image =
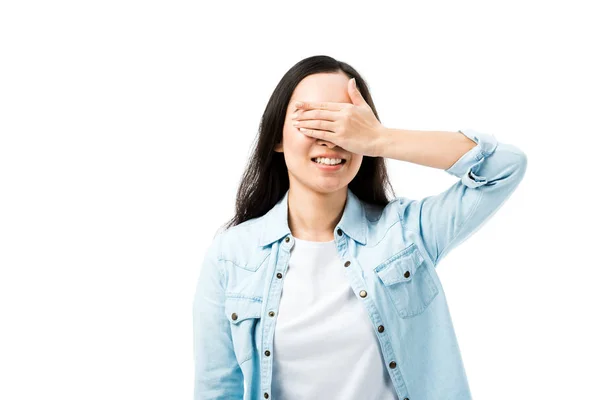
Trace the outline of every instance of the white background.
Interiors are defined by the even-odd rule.
[[[599,293],[598,176],[599,92],[598,19],[589,2],[480,1],[360,3],[324,1],[273,2],[127,1],[4,1],[0,10],[0,399],[190,399],[193,392],[192,299],[202,257],[216,230],[233,215],[235,194],[269,96],[287,69],[304,58],[322,53],[352,64],[367,80],[383,124],[391,128],[452,131],[471,127],[519,147],[528,155],[528,170],[517,191],[484,227],[445,258],[437,268],[447,296],[473,395],[477,399],[599,399]],[[396,195],[418,198],[444,190],[456,179],[438,170],[392,160],[387,163]]]

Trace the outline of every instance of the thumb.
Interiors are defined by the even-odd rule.
[[[356,80],[357,79],[353,78],[349,81],[349,88],[348,92],[353,104],[358,106],[366,104],[366,101],[365,101],[356,85]]]

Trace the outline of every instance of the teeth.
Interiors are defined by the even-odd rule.
[[[317,159],[316,157],[316,162],[323,164],[329,165],[333,165],[340,164],[342,161],[342,159],[336,159],[324,158],[318,157]]]

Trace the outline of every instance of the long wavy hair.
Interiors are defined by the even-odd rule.
[[[286,72],[276,87],[269,100],[261,119],[256,143],[238,187],[234,217],[221,228],[225,230],[251,219],[264,215],[281,199],[289,188],[289,176],[283,153],[274,151],[274,146],[282,140],[284,122],[287,108],[293,92],[298,84],[307,76],[318,73],[345,73],[349,79],[355,78],[357,87],[379,121],[380,120],[366,82],[355,69],[346,63],[324,55],[318,55],[303,59]],[[363,202],[384,206],[391,201],[386,194],[387,186],[395,197],[386,169],[385,158],[364,156],[357,174],[347,187]]]

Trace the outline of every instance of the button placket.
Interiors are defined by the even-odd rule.
[[[405,269],[403,276],[405,281],[409,281],[412,279],[411,275],[411,271]],[[366,290],[359,290],[359,296],[367,301],[368,294]],[[387,366],[392,370],[396,370],[397,366],[396,361],[390,361]],[[353,263],[349,259],[343,262],[343,268],[347,268]],[[377,331],[382,334],[385,330],[384,325],[377,325]],[[345,243],[340,243],[344,238],[335,241],[338,246],[338,251],[340,246],[345,246]],[[343,236],[343,232],[340,228],[336,228],[336,232],[338,236]],[[393,375],[398,375],[400,371],[396,371]],[[404,397],[403,400],[409,400],[409,397]],[[348,254],[348,259],[350,257]]]
[[[294,245],[294,241],[292,235],[287,235],[284,240],[284,243],[280,245],[284,252],[280,254],[276,263],[276,266],[285,264],[289,260],[289,256],[290,252]],[[274,329],[272,324],[268,327],[271,331],[271,335],[263,335],[263,346],[267,347],[272,344]],[[269,364],[269,358],[272,354],[270,350],[265,350],[263,354],[265,355],[264,362],[268,368]],[[283,278],[283,274],[281,272],[277,272],[276,275],[277,279],[281,280]],[[267,313],[271,317],[275,317],[276,313],[272,310]],[[269,392],[262,392],[265,399],[269,398]],[[263,384],[265,389],[267,389],[268,383],[267,385],[266,380]],[[271,342],[266,344],[265,340],[269,340]],[[268,324],[265,324],[264,329],[266,329]],[[286,256],[288,260],[286,262]],[[270,364],[270,365],[272,369],[272,364]]]
[[[360,290],[359,295],[361,298],[366,299],[368,296],[368,292],[365,290]],[[394,361],[390,361],[388,365],[390,369],[396,369],[397,365],[398,364]],[[377,330],[379,333],[383,333],[385,331],[385,327],[382,325],[378,325]],[[349,267],[351,265],[351,261],[350,260],[346,260],[343,264],[345,268]],[[410,271],[405,271],[404,276],[407,280],[410,276]],[[338,229],[337,232],[339,236],[342,236],[342,232],[341,229]],[[408,398],[404,398],[404,400],[408,400]]]
[[[364,298],[367,297],[367,293],[365,290],[361,290],[359,293],[360,297]],[[343,265],[346,269],[347,268],[351,265],[351,261],[350,260],[346,260]],[[337,228],[337,232],[338,236],[342,236],[343,235],[343,231],[339,228]]]

